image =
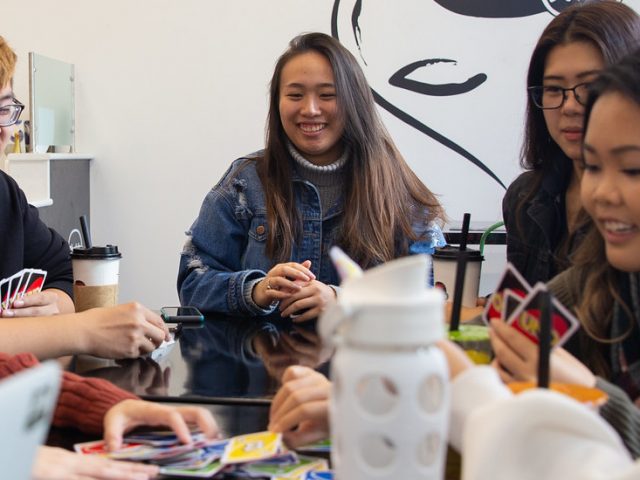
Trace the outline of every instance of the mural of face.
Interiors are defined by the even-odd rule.
[[[332,18],[332,32],[357,58],[365,73],[380,107],[412,129],[383,117],[400,149],[413,169],[430,188],[442,195],[441,199],[449,215],[456,220],[469,210],[477,221],[501,219],[500,207],[504,189],[520,171],[518,162],[522,139],[526,98],[526,73],[531,52],[541,32],[553,16],[577,0],[522,0],[515,2],[492,0],[473,2],[461,0],[335,0]],[[415,138],[416,133],[427,142],[427,147]]]

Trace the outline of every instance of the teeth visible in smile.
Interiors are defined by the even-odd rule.
[[[614,232],[625,232],[635,229],[634,225],[615,221],[605,221],[603,224],[606,230]]]
[[[317,132],[325,128],[326,124],[301,124],[300,127],[304,132],[311,133]]]

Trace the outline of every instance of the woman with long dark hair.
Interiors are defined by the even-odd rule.
[[[444,215],[437,199],[410,169],[398,151],[378,116],[370,89],[356,59],[338,41],[323,33],[311,33],[295,37],[276,65],[271,84],[265,149],[235,161],[222,179],[205,198],[199,216],[192,227],[181,258],[178,287],[182,303],[197,306],[204,310],[257,315],[270,313],[279,305],[283,316],[294,316],[300,321],[315,317],[334,296],[339,279],[328,255],[330,246],[338,245],[365,268],[411,253],[432,251],[432,246],[443,239],[434,221]]]
[[[616,1],[597,1],[569,8],[556,17],[544,30],[533,52],[527,77],[528,97],[525,131],[521,165],[526,171],[511,184],[503,200],[503,215],[507,231],[507,257],[532,285],[539,281],[548,281],[570,265],[572,253],[585,235],[587,219],[581,209],[579,190],[584,109],[589,85],[603,68],[614,63],[626,54],[635,50],[640,43],[640,17],[629,7]]]
[[[551,359],[552,380],[598,387],[609,393],[609,401],[599,411],[621,434],[634,456],[640,456],[640,410],[634,405],[640,405],[640,51],[606,70],[592,85],[585,111],[585,130],[580,191],[582,203],[592,222],[592,227],[576,251],[574,265],[554,278],[548,285],[549,290],[568,308],[575,311],[582,327],[567,348],[577,359],[562,349],[555,349]],[[534,344],[507,325],[493,321],[492,341],[500,374],[504,381],[535,379],[538,349]]]

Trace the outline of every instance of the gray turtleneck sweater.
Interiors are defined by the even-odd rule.
[[[324,218],[327,212],[338,200],[342,192],[344,184],[344,167],[347,162],[350,153],[345,149],[344,153],[334,162],[328,165],[319,166],[309,162],[289,141],[287,145],[289,152],[295,161],[295,168],[300,177],[316,186],[320,195],[322,218]]]

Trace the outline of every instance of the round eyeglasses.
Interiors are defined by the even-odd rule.
[[[25,107],[26,106],[17,100],[18,99],[12,98],[13,103],[5,105],[0,106],[0,127],[7,127],[13,125],[18,122],[20,116]]]
[[[588,99],[590,82],[585,82],[576,85],[570,88],[565,88],[557,86],[536,86],[528,87],[529,93],[534,104],[541,109],[558,109],[565,103],[569,91],[573,92],[574,97],[580,105],[585,106]]]

